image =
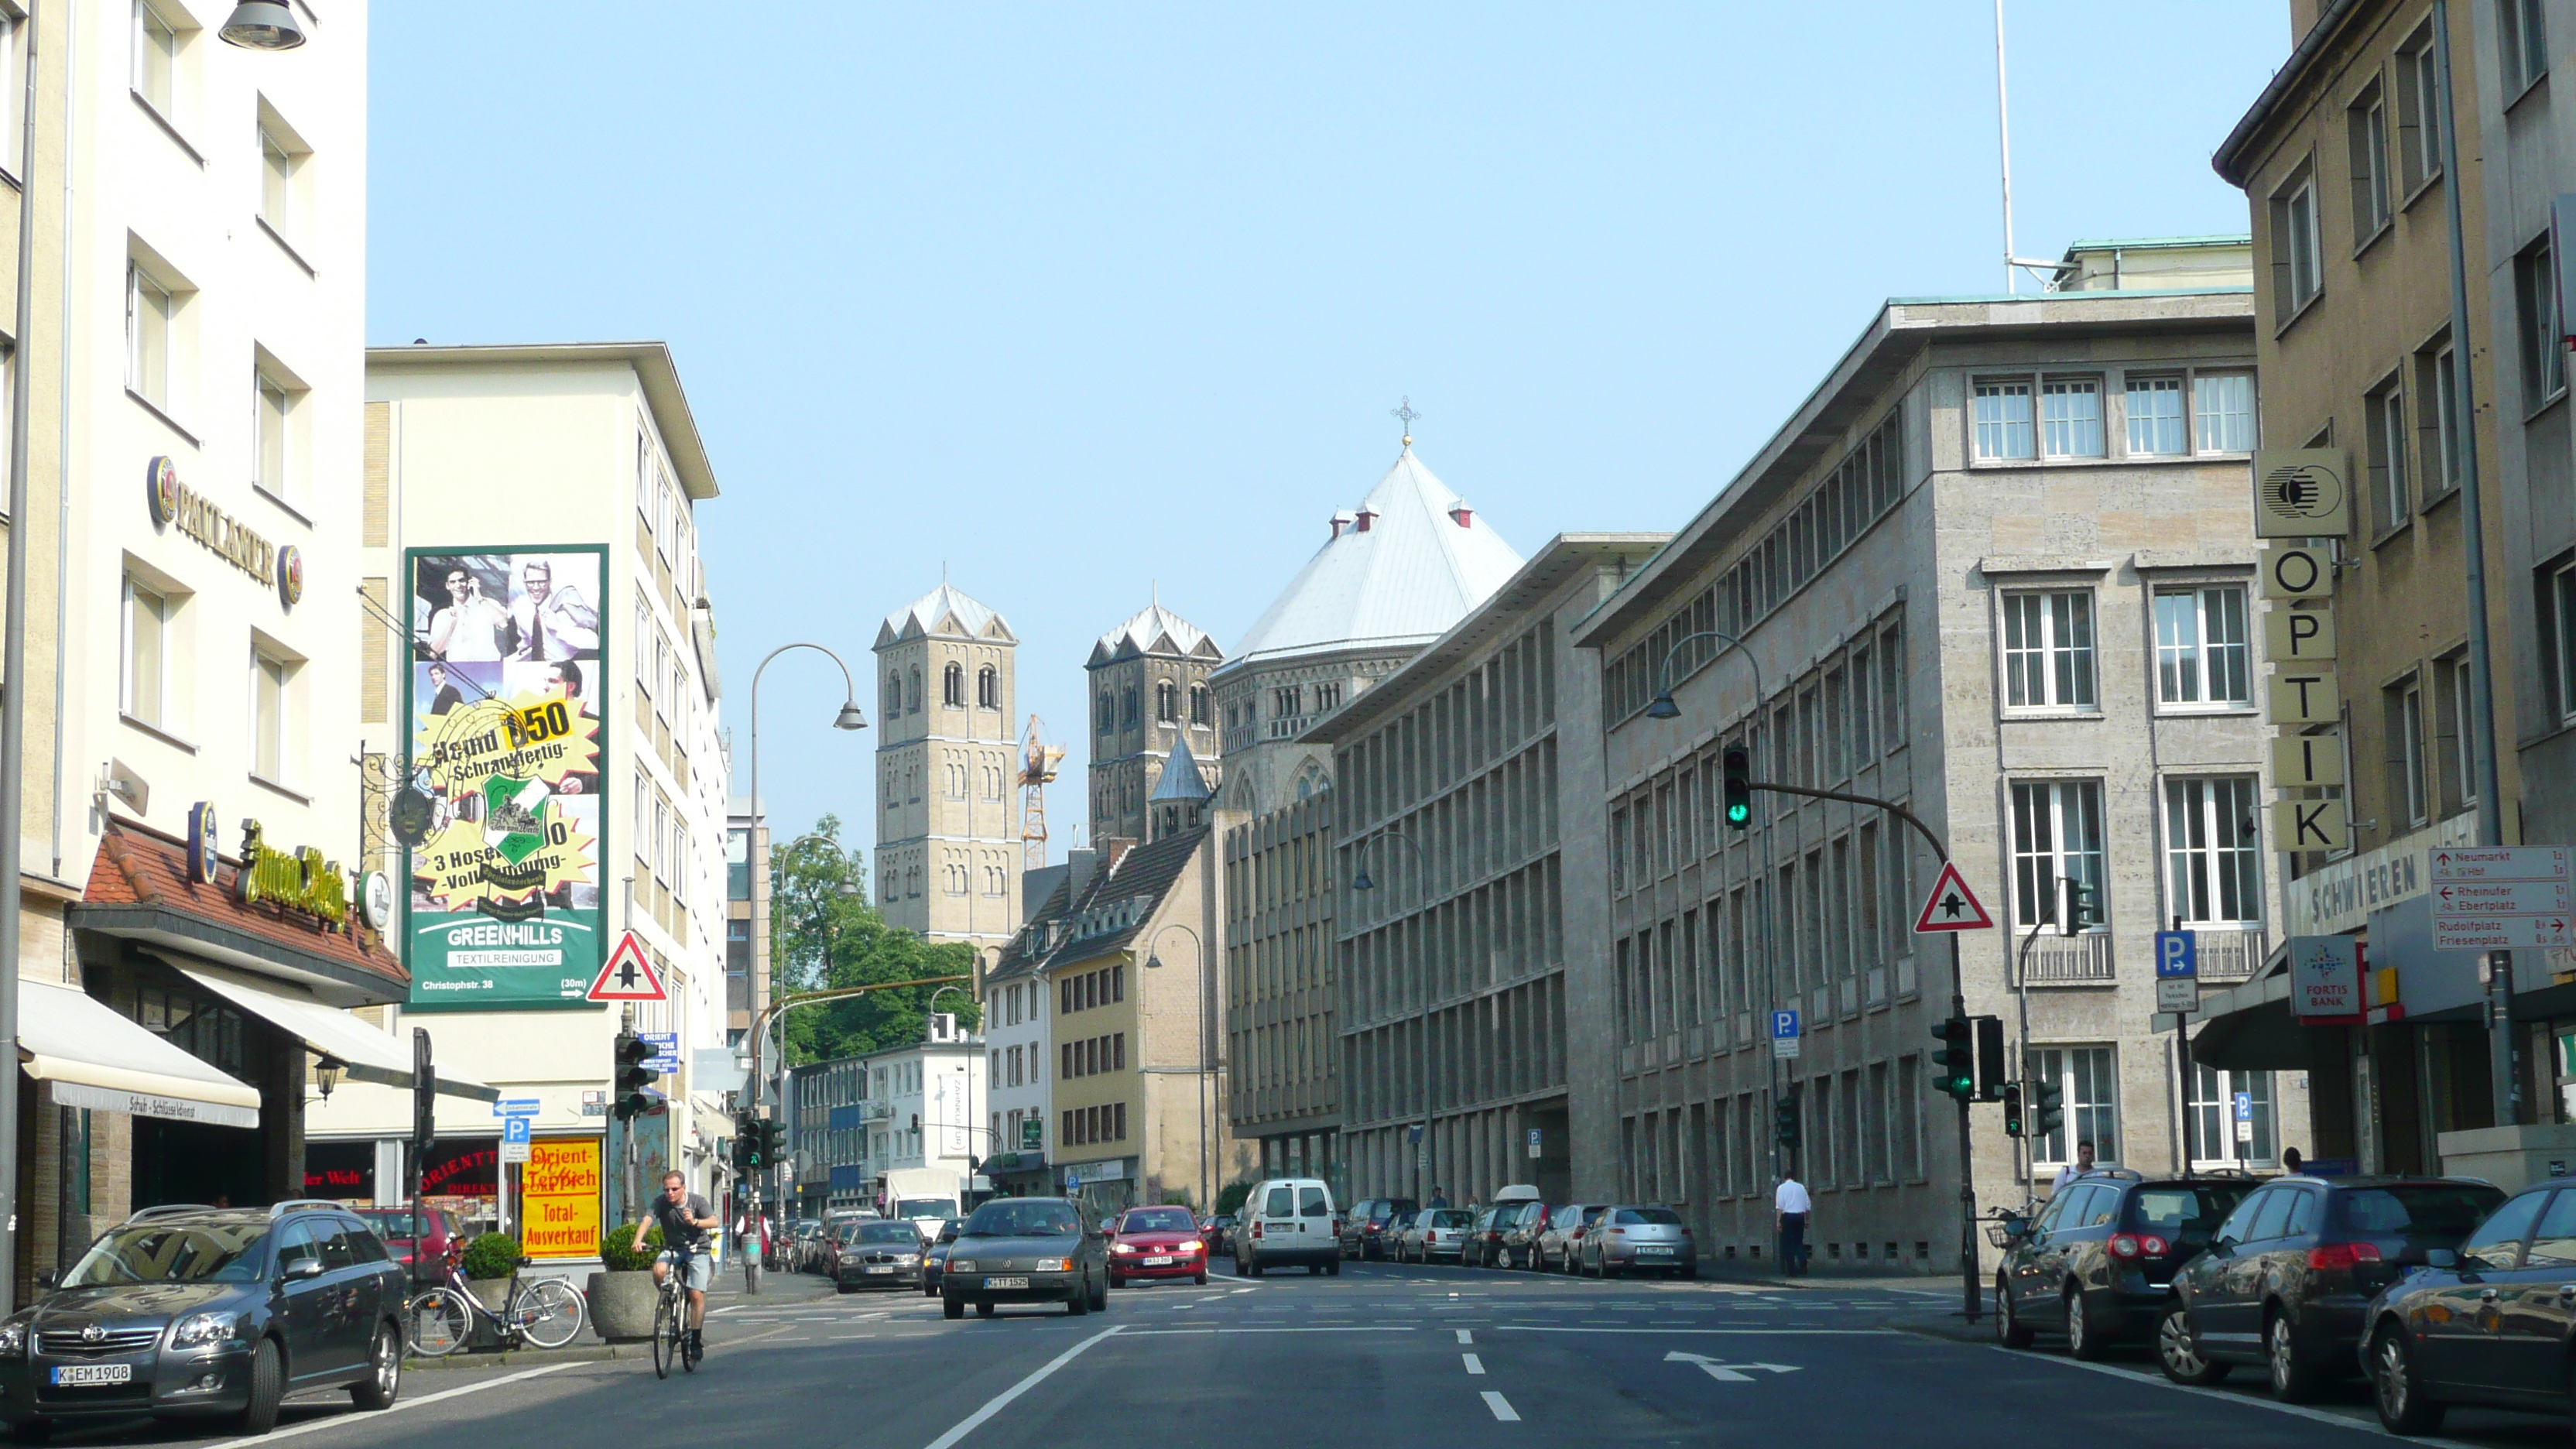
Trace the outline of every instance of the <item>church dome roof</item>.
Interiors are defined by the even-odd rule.
[[[999,614],[945,582],[909,605],[887,615],[874,647],[881,648],[905,638],[939,635],[1015,643],[1016,637]]]
[[[1115,659],[1141,654],[1159,654],[1221,658],[1222,652],[1205,632],[1156,602],[1099,638],[1085,667],[1094,667]]]
[[[1245,635],[1231,661],[1275,659],[1359,645],[1414,646],[1434,640],[1495,592],[1524,563],[1520,555],[1422,464],[1408,446],[1357,508],[1335,513],[1331,537]]]

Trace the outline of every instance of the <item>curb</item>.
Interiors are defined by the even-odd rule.
[[[478,1352],[471,1351],[435,1358],[408,1356],[403,1360],[405,1371],[444,1371],[649,1358],[650,1342],[580,1345],[551,1350],[523,1349]]]

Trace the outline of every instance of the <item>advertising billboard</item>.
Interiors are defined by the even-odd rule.
[[[594,1258],[599,1256],[601,1229],[601,1192],[604,1180],[602,1139],[594,1137],[535,1138],[521,1177],[522,1242],[527,1255],[533,1258]]]
[[[580,1007],[603,958],[602,653],[606,550],[596,545],[493,551],[414,549],[406,553],[412,646],[404,690],[410,741],[404,785],[391,805],[393,831],[408,851],[404,958],[411,974],[410,1010],[478,1010]]]

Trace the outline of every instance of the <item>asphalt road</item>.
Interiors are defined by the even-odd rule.
[[[2311,1449],[2364,1435],[2384,1440],[2359,1389],[2317,1408],[2280,1407],[2256,1389],[2182,1390],[2162,1380],[2142,1351],[2103,1365],[2076,1365],[2046,1339],[2036,1352],[2004,1352],[1961,1322],[1945,1285],[1809,1282],[1790,1288],[1624,1281],[1352,1263],[1338,1278],[1293,1274],[1119,1290],[1105,1316],[1006,1308],[995,1319],[942,1320],[935,1301],[907,1293],[837,1296],[820,1279],[774,1276],[761,1297],[719,1296],[701,1372],[657,1382],[644,1358],[411,1371],[394,1411],[360,1415],[338,1394],[292,1404],[269,1441],[239,1441],[138,1423],[58,1434],[62,1445],[292,1443],[296,1449],[649,1449],[756,1444],[811,1449],[1077,1449],[1149,1442],[1257,1449],[1347,1444],[1740,1446],[1767,1449],[1891,1442],[1912,1449],[2058,1443],[2163,1449]],[[2440,1444],[2564,1445],[2564,1421],[2456,1412]]]

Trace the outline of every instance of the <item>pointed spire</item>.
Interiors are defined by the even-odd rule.
[[[1211,793],[1185,738],[1175,741],[1161,777],[1148,799],[1149,804],[1172,803],[1197,803],[1206,801]]]

